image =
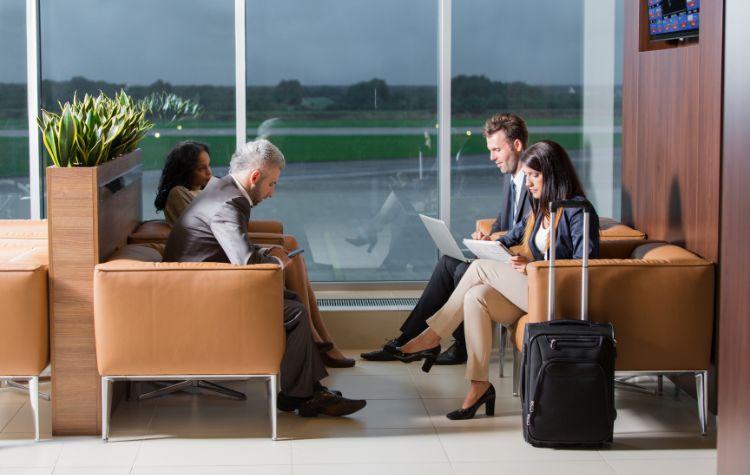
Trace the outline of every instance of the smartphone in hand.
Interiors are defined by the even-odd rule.
[[[298,248],[291,251],[287,254],[288,258],[292,258],[297,255],[303,252],[304,252],[304,248]]]

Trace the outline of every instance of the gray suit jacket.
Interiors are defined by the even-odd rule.
[[[241,265],[261,263],[276,263],[276,259],[264,255],[261,247],[254,245],[248,240],[247,229],[251,211],[251,204],[243,195],[232,177],[228,175],[220,179],[212,179],[207,187],[197,196],[183,213],[172,229],[166,244],[163,261],[168,262],[221,262]]]

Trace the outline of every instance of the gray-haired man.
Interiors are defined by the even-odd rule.
[[[285,250],[277,247],[264,248],[253,244],[248,240],[247,227],[252,207],[272,196],[286,161],[278,148],[266,140],[258,140],[240,146],[231,158],[229,174],[223,178],[212,180],[187,208],[171,231],[164,254],[164,262],[222,262],[240,265],[279,262],[285,266],[290,262]],[[303,416],[322,414],[337,416],[347,415],[362,409],[367,402],[343,398],[339,393],[329,391],[318,382],[328,375],[313,341],[306,309],[294,293],[284,289],[284,324],[287,336],[286,348],[281,365],[281,393],[278,400],[280,409],[289,411],[296,410]]]

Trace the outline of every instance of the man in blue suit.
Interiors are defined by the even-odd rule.
[[[491,233],[507,231],[524,218],[531,208],[531,197],[525,185],[525,178],[519,163],[520,156],[528,144],[528,131],[524,120],[515,114],[496,114],[487,120],[484,127],[484,134],[491,159],[506,177],[503,181],[499,214],[492,227]],[[401,346],[419,334],[427,327],[426,320],[445,304],[468,267],[467,263],[443,255],[434,269],[431,277],[419,301],[400,329],[401,335],[387,342],[381,349],[361,354],[362,359],[377,361],[390,361],[396,359],[384,348],[388,346]],[[453,334],[455,341],[451,347],[441,354],[435,363],[445,365],[466,363],[467,356],[463,325],[460,325]],[[472,239],[491,240],[491,236],[475,231],[472,235]]]

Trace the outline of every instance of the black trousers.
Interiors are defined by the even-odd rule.
[[[281,365],[281,375],[280,380],[281,390],[285,395],[303,398],[312,396],[315,384],[328,375],[321,357],[314,343],[311,332],[309,319],[307,310],[294,293],[285,289],[284,294],[284,310],[283,315],[286,334],[286,346]]]
[[[427,328],[426,320],[436,313],[447,301],[468,268],[469,264],[447,256],[442,256],[435,267],[427,285],[417,304],[400,329],[402,333],[398,339],[400,344],[404,344],[419,334]],[[456,341],[465,345],[464,327],[462,323],[453,334]]]

